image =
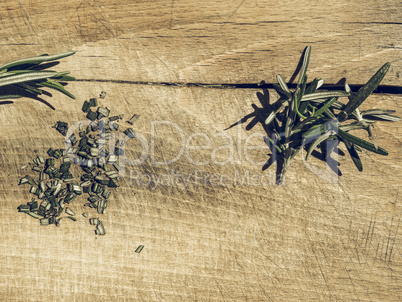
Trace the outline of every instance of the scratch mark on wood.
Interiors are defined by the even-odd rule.
[[[228,294],[230,298],[234,298],[233,297],[224,287],[217,279],[214,279],[216,283],[220,293],[223,299],[225,299],[225,297],[223,293],[223,290]]]
[[[373,219],[371,219],[370,222],[367,233],[366,240],[364,248],[365,251],[369,240],[370,230],[371,230],[371,226]]]
[[[98,27],[98,22],[115,38],[117,38],[117,36],[116,32],[113,27],[112,23],[109,21],[98,7],[93,7],[95,6],[90,5],[90,7],[95,9],[96,11],[96,16],[95,14],[91,12],[91,15],[96,19],[96,23]],[[97,17],[98,16],[102,17],[101,18],[101,19]]]
[[[398,220],[398,223],[396,229],[395,234],[390,250],[389,259],[388,257],[388,262],[391,262],[391,258],[393,249],[396,239],[400,223],[401,218],[401,214]]]
[[[74,26],[79,34],[81,35],[83,34],[82,31],[81,19],[80,17],[79,10],[81,7],[83,3],[83,0],[75,9],[75,13],[73,13],[69,19],[68,19],[66,23],[70,23],[73,18],[76,14],[78,22],[78,29],[74,24]]]
[[[351,277],[348,269],[346,269],[346,271],[348,275],[350,282],[352,285],[355,295],[355,297],[358,297],[358,293],[357,292],[352,278]],[[360,302],[360,299],[359,300]]]
[[[174,8],[174,4],[175,0],[172,0],[171,7],[170,21],[169,28],[170,29],[172,28],[173,16]]]
[[[80,8],[83,2],[81,2],[77,8],[76,10],[78,22],[78,30],[80,35],[82,35],[82,29],[80,16],[79,12],[79,8]]]
[[[227,22],[229,21],[238,10],[243,4],[246,0],[242,0],[242,1],[236,8],[229,17],[226,21]]]
[[[318,266],[325,283],[328,291],[328,296],[330,293],[330,289],[326,278],[322,270],[321,265],[319,262],[318,258],[314,249],[312,249],[312,251],[316,260],[316,262]]]
[[[373,238],[374,230],[376,222],[376,217],[374,217],[373,225],[372,227],[370,239],[369,244],[370,246]],[[377,255],[377,250],[376,253]],[[378,247],[377,248],[378,250]]]
[[[388,237],[387,242],[386,250],[384,259],[386,262],[387,257],[389,244],[391,236],[392,229],[393,219],[394,217],[391,218],[391,223],[390,225]]]
[[[19,6],[21,13],[23,19],[26,26],[26,27],[31,29],[36,36],[37,34],[32,24],[31,19],[29,14],[25,9],[22,4],[20,0],[18,0]]]
[[[277,280],[280,284],[280,281],[276,278],[275,278],[265,271],[261,269],[253,262],[246,257],[242,254],[239,252],[233,251],[229,245],[223,242],[221,242],[225,245],[232,251],[236,254],[240,255],[241,256],[248,262],[251,264],[258,270],[269,277],[274,280]]]

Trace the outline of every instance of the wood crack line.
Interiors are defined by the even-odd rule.
[[[225,83],[221,84],[217,83],[195,83],[173,82],[163,82],[141,81],[113,80],[105,79],[76,79],[77,82],[88,82],[111,83],[133,85],[167,86],[186,87],[215,88],[213,89],[274,89],[273,83],[264,83],[260,84],[256,83]],[[392,85],[380,85],[373,93],[380,94],[385,94],[402,95],[402,86]],[[326,84],[322,86],[322,89],[327,90],[335,90],[344,89],[344,85],[332,84]],[[364,85],[354,84],[349,84],[349,85],[354,92],[358,90]],[[296,88],[296,84],[290,84],[289,82],[288,87],[291,88]]]

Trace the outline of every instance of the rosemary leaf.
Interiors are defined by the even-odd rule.
[[[71,93],[64,89],[64,87],[59,83],[51,79],[47,79],[46,81],[42,81],[38,83],[40,85],[51,88],[57,90],[62,93],[68,96],[73,99],[75,99],[74,95],[71,94]]]
[[[294,96],[294,101],[295,111],[300,118],[306,119],[307,117],[300,113],[299,108],[299,101],[302,97],[304,94],[306,86],[307,80],[307,75],[304,75],[303,80],[299,81],[301,80],[299,79],[298,89],[296,89]]]
[[[23,96],[14,94],[10,94],[8,95],[0,95],[0,100],[3,99],[10,99],[23,98],[21,97]]]
[[[288,87],[286,83],[280,74],[279,73],[276,77],[279,84],[282,89],[283,93],[284,92],[288,99],[290,99],[292,96],[292,94]]]
[[[375,118],[388,121],[400,121],[401,118],[400,117],[388,114],[372,114],[368,115],[365,115],[374,118]],[[366,118],[363,120],[367,121],[371,121]],[[372,122],[374,122],[373,120]]]
[[[276,148],[276,151],[279,151],[277,152],[282,153],[282,150],[280,148],[272,138],[264,136],[264,142],[266,143],[273,153],[276,152],[272,149]]]
[[[371,109],[369,110],[365,110],[360,112],[362,116],[367,115],[373,115],[390,114],[395,113],[395,110],[391,110],[377,109]]]
[[[327,108],[324,113],[325,115],[331,119],[336,119],[336,117],[332,111],[331,111]]]
[[[75,54],[75,51],[69,51],[71,52],[67,52],[53,55],[46,55],[40,56],[21,59],[10,62],[1,66],[0,67],[0,71],[3,70],[9,69],[13,67],[21,65],[34,64],[39,64],[39,63],[51,61],[56,60]]]
[[[275,90],[279,95],[285,99],[290,99],[291,95],[283,90],[281,86],[275,83],[272,84],[272,85]]]
[[[306,156],[306,160],[308,160],[308,158],[312,152],[319,144],[323,142],[336,133],[334,130],[331,130],[327,131],[320,136],[311,144],[309,148]]]
[[[309,101],[322,99],[326,99],[336,97],[345,97],[349,96],[349,93],[345,91],[325,91],[321,92],[317,92],[309,94],[305,94],[302,98],[301,101]]]
[[[272,110],[267,118],[266,117],[265,124],[268,125],[273,121],[276,116],[276,111],[273,110],[273,112]]]
[[[367,127],[367,125],[364,125],[360,122],[355,122],[353,123],[339,126],[340,129],[344,131],[356,130],[361,129],[366,129]],[[365,120],[366,123],[374,123],[373,121]]]
[[[305,94],[308,94],[315,93],[318,88],[323,85],[323,81],[324,80],[315,78],[310,84],[306,87]]]
[[[308,130],[302,134],[302,137],[305,139],[316,137],[323,134],[326,131],[325,126],[324,124],[316,124],[318,125],[314,125]]]
[[[338,100],[336,99],[338,98],[334,97],[331,99],[326,103],[312,115],[315,116],[319,116],[324,113],[327,109],[331,107],[333,103],[334,103]]]
[[[375,145],[368,142],[357,137],[346,132],[341,129],[338,129],[338,134],[342,140],[347,140],[354,144],[355,144],[372,152],[382,155],[388,155],[388,152],[380,147],[376,148]]]
[[[353,144],[347,140],[345,140],[343,141],[354,163],[358,170],[361,172],[363,171],[363,167],[359,156]]]
[[[317,116],[312,116],[304,120],[295,127],[292,132],[293,134],[296,133],[300,132],[302,128],[303,127],[308,124],[316,121],[320,118]]]
[[[40,95],[42,94],[42,90],[39,89],[25,83],[19,83],[21,84],[16,84],[14,85],[28,92],[33,94]]]
[[[3,78],[0,79],[0,87],[15,84],[31,81],[39,80],[51,77],[57,74],[56,72],[52,71],[48,71],[46,72],[35,72],[24,74],[19,74],[10,76]]]
[[[305,79],[308,66],[310,58],[311,52],[311,47],[310,45],[306,47],[304,52],[303,61],[299,76],[298,81],[298,87],[302,86],[306,81],[306,79]]]
[[[376,73],[364,86],[360,88],[356,95],[350,100],[343,111],[339,113],[338,119],[340,122],[346,120],[349,115],[364,102],[367,98],[378,86],[388,71],[391,64],[388,62],[381,67]]]
[[[61,76],[57,76],[53,77],[53,79],[57,79],[57,80],[62,82],[71,81],[75,81],[76,79],[76,78],[71,76],[65,75]]]

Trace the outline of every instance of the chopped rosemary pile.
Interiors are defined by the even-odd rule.
[[[75,80],[75,78],[68,75],[70,71],[61,72],[46,70],[49,66],[57,65],[56,60],[75,54],[76,53],[73,51],[52,55],[45,54],[40,56],[16,60],[2,65],[0,67],[0,87],[8,87],[17,93],[3,92],[0,93],[0,99],[10,99],[21,98],[25,94],[31,97],[36,97],[44,92],[43,88],[48,88],[56,90],[68,96],[73,99],[75,98],[72,94],[65,89],[66,82]]]
[[[83,205],[97,210],[97,214],[105,214],[112,191],[119,186],[118,178],[120,168],[118,164],[119,156],[124,154],[124,145],[129,140],[135,138],[134,129],[128,128],[121,132],[118,123],[124,115],[110,116],[110,109],[96,106],[99,106],[96,97],[84,102],[82,110],[90,121],[80,124],[76,132],[68,128],[68,123],[60,121],[55,124],[54,128],[66,137],[65,143],[66,149],[58,149],[48,148],[47,157],[39,156],[34,159],[32,164],[21,167],[25,169],[32,165],[32,171],[37,172],[33,177],[27,175],[20,180],[20,185],[25,184],[31,185],[29,192],[36,195],[29,203],[18,206],[19,212],[23,212],[39,220],[41,225],[55,224],[57,227],[65,217],[75,221],[77,220],[75,213],[71,208],[71,204],[78,196],[82,195],[86,197],[88,202]],[[102,221],[97,218],[89,218],[90,225],[96,225],[95,234],[100,235],[106,234]],[[70,169],[74,165],[79,166],[79,177],[75,177]],[[119,132],[125,133],[124,139],[115,140]],[[85,212],[82,217],[87,218],[89,213]],[[104,92],[100,98],[104,98]]]
[[[380,109],[360,110],[360,106],[378,86],[388,71],[390,63],[384,64],[367,83],[356,92],[352,91],[346,83],[345,90],[335,90],[327,91],[318,89],[323,85],[323,80],[315,78],[311,83],[307,83],[307,70],[310,58],[311,48],[310,45],[305,49],[295,91],[290,90],[281,75],[277,75],[278,84],[272,85],[281,98],[267,110],[263,112],[264,119],[262,123],[267,135],[264,139],[272,153],[264,168],[269,166],[277,160],[278,167],[277,184],[284,184],[285,176],[290,164],[296,155],[303,149],[307,150],[306,161],[317,146],[321,149],[323,157],[326,161],[340,142],[344,143],[354,163],[359,171],[364,170],[358,153],[365,149],[380,155],[388,155],[387,151],[377,145],[373,131],[373,125],[376,120],[391,121],[400,121],[399,117],[391,115],[395,111]],[[351,131],[365,128],[372,143],[351,134]],[[344,103],[340,102],[339,98],[347,98],[348,102]]]

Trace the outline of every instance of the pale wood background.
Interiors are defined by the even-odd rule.
[[[30,217],[17,213],[17,206],[28,201],[27,187],[17,187],[18,179],[27,173],[18,168],[51,147],[62,147],[63,138],[51,127],[58,119],[73,123],[84,118],[81,109],[83,101],[106,90],[107,96],[102,105],[111,107],[115,113],[140,114],[135,130],[149,140],[152,121],[172,121],[181,128],[186,138],[197,131],[212,137],[253,110],[251,104],[259,105],[255,89],[218,89],[138,84],[134,82],[243,83],[273,82],[278,72],[289,80],[305,47],[312,44],[309,78],[320,77],[333,84],[344,76],[350,84],[363,84],[385,61],[393,64],[382,84],[401,86],[401,4],[397,1],[275,1],[268,0],[206,1],[175,0],[171,1],[53,1],[9,0],[0,2],[1,62],[44,53],[55,53],[73,49],[78,54],[62,60],[57,70],[70,70],[80,81],[68,85],[76,98],[75,102],[58,93],[44,98],[55,107],[55,111],[34,100],[22,99],[0,107],[0,300],[9,301],[401,301],[401,219],[401,123],[378,123],[376,128],[380,145],[390,152],[388,158],[365,152],[362,157],[365,172],[357,174],[348,156],[339,158],[342,176],[333,184],[318,176],[298,157],[289,172],[287,185],[282,187],[242,185],[224,187],[205,184],[191,185],[185,190],[181,186],[131,187],[128,177],[122,179],[122,187],[113,193],[108,213],[102,216],[108,235],[96,238],[86,219],[64,224],[61,228],[42,227]],[[168,173],[172,170],[190,175],[197,170],[234,177],[236,173],[273,177],[274,167],[261,173],[261,166],[243,160],[232,164],[195,166],[184,157],[168,167],[156,167],[148,161],[134,168],[142,173]],[[180,148],[177,132],[166,127],[160,129],[155,138],[157,159],[174,157]],[[373,95],[364,106],[393,109],[402,117],[401,95]],[[224,132],[232,136],[236,152],[250,135],[263,132],[258,125],[248,133],[243,125]],[[133,143],[128,150],[129,157],[136,158],[142,149],[140,143]],[[190,154],[199,161],[210,159],[211,150]],[[253,158],[264,161],[268,149],[254,152]],[[325,165],[313,158],[311,164],[325,170]],[[141,254],[133,253],[138,244],[146,245]],[[251,141],[256,145],[264,145],[260,136]],[[224,144],[214,137],[212,147]],[[78,213],[83,200],[74,202]],[[221,150],[222,161],[228,154]],[[117,83],[120,79],[134,83]]]

